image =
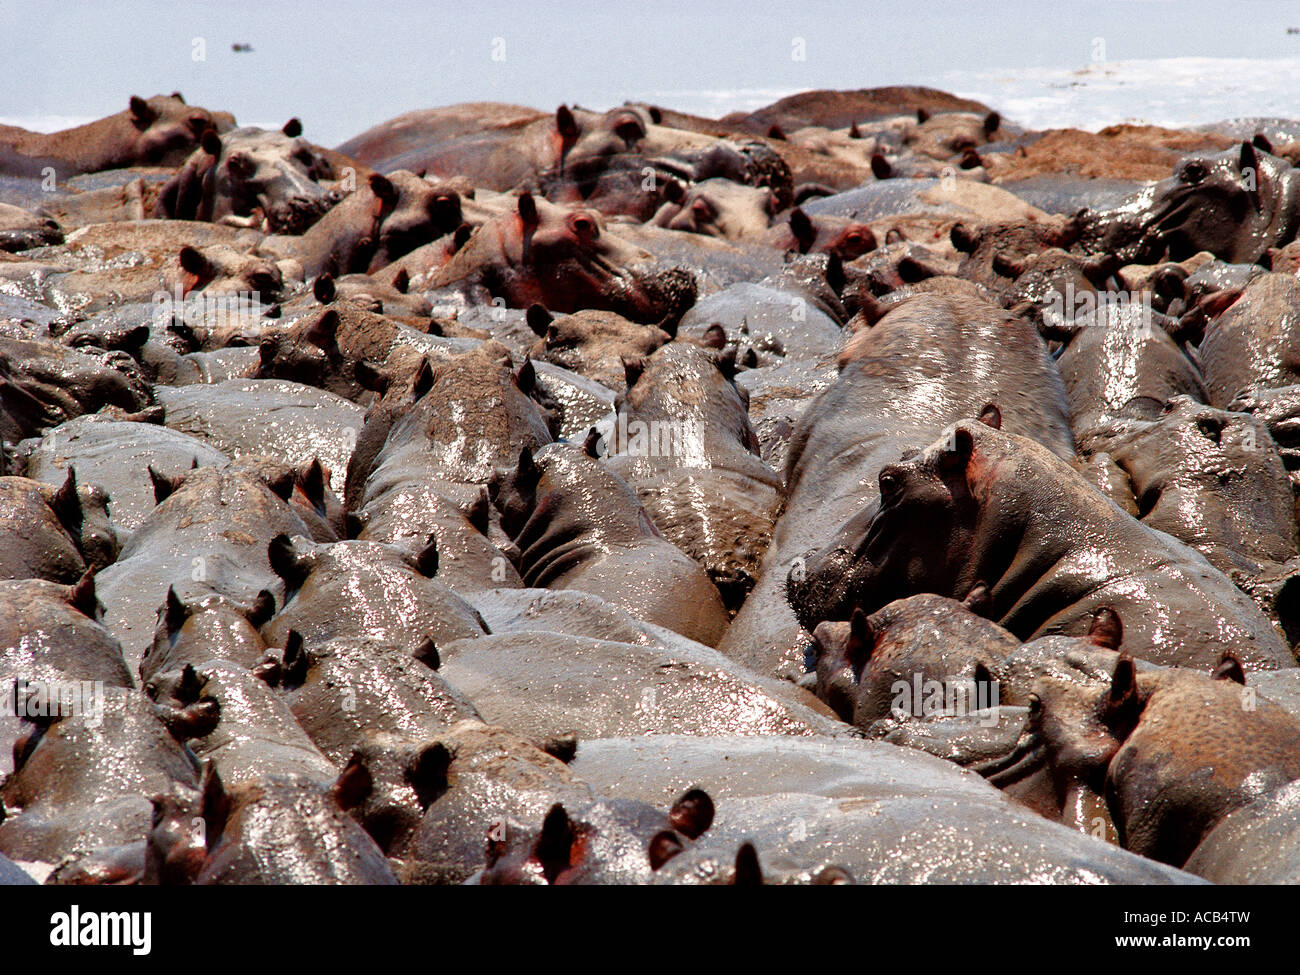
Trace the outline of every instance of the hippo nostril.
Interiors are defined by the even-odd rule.
[[[1204,417],[1197,420],[1197,427],[1200,433],[1209,440],[1216,444],[1220,443],[1222,431],[1224,426],[1223,421],[1213,418]]]

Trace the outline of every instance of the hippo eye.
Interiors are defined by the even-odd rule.
[[[1207,169],[1201,162],[1193,161],[1186,164],[1182,171],[1181,178],[1183,182],[1190,184],[1197,184],[1204,180],[1207,175]]]
[[[901,495],[903,486],[901,474],[886,467],[879,475],[879,486],[882,504],[889,504],[895,501]]]
[[[582,236],[594,237],[598,234],[598,229],[595,222],[591,217],[577,215],[572,218],[571,227],[574,232]]]
[[[1028,700],[1028,713],[1031,718],[1036,718],[1042,713],[1042,702],[1040,697],[1035,694],[1030,694]]]

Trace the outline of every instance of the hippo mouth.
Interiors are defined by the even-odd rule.
[[[279,234],[300,235],[306,231],[338,202],[341,196],[335,191],[331,190],[318,196],[306,197],[294,197],[284,201],[266,202],[258,199],[266,218],[269,232]]]
[[[1011,750],[1002,755],[971,764],[969,768],[978,773],[997,788],[1004,788],[1022,781],[1042,770],[1047,764],[1047,751],[1045,743],[1026,727],[1018,738]]]

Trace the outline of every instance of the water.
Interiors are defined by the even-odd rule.
[[[309,5],[240,0],[192,6],[159,0],[51,5],[30,0],[5,0],[0,52],[7,83],[0,87],[0,121],[50,130],[120,111],[130,95],[182,91],[191,103],[232,111],[243,124],[279,125],[292,114],[303,118],[309,139],[331,146],[403,111],[468,100],[506,101],[550,109],[563,101],[600,109],[634,98],[710,116],[758,107],[797,90],[921,83],[980,98],[1022,124],[1090,127],[1134,119],[1181,125],[1240,115],[1300,115],[1300,33],[1300,5],[1274,0],[1250,2],[1091,0],[1046,4],[1022,0],[778,4],[761,0],[723,0],[709,4],[671,0],[603,7],[570,0],[543,0],[527,5],[496,0],[450,4],[407,0],[386,4],[320,0]],[[231,51],[234,42],[252,45],[250,54]]]

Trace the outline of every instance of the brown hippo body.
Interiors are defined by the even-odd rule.
[[[1209,325],[1199,350],[1210,404],[1223,408],[1248,387],[1278,388],[1297,384],[1300,380],[1300,279],[1294,275],[1273,273],[1259,276],[1247,286],[1235,303]]]
[[[502,516],[502,526],[519,550],[519,571],[527,587],[572,588],[595,594],[643,619],[714,647],[726,630],[728,618],[723,602],[705,571],[660,533],[628,484],[595,460],[575,449],[552,447],[542,452],[536,460],[526,449],[515,472],[490,487]]]
[[[44,167],[53,167],[60,181],[79,174],[138,165],[176,165],[183,161],[208,128],[223,132],[234,127],[234,119],[229,114],[186,105],[177,92],[169,96],[158,95],[148,99],[132,96],[128,109],[88,124],[48,134],[37,133],[10,126],[0,126],[0,172],[14,175],[40,176]]]
[[[540,338],[529,353],[535,361],[545,361],[576,372],[613,390],[618,390],[625,382],[623,359],[647,356],[671,340],[671,336],[659,328],[634,323],[613,312],[586,310],[553,318],[530,309],[528,322],[536,327]]]
[[[13,537],[0,556],[0,579],[40,578],[63,583],[75,583],[88,568],[100,569],[115,561],[118,555],[117,537],[107,520],[106,503],[97,489],[78,488],[75,474],[70,468],[60,487],[25,478],[0,476],[0,523]]]
[[[706,351],[686,343],[670,343],[647,358],[628,364],[628,388],[620,399],[613,432],[606,440],[607,465],[634,489],[658,529],[676,546],[702,564],[731,609],[738,608],[755,583],[781,499],[780,479],[758,456],[758,437],[749,422],[746,403]]]
[[[984,582],[989,593],[988,615],[1022,639],[1049,634],[1083,634],[1097,609],[1110,605],[1128,622],[1131,646],[1150,662],[1210,668],[1229,650],[1256,670],[1292,666],[1294,658],[1260,610],[1201,555],[1169,536],[1145,526],[1092,488],[1073,468],[1035,441],[974,421],[961,421],[943,432],[939,440],[910,460],[884,467],[879,476],[882,499],[848,521],[837,538],[809,561],[806,572],[790,578],[790,601],[806,625],[848,616],[856,605],[869,612],[891,600],[922,591],[958,597]]]
[[[786,504],[763,563],[759,584],[737,617],[721,649],[761,673],[803,667],[803,648],[810,639],[782,599],[783,576],[833,536],[833,525],[872,502],[878,470],[928,442],[945,425],[996,401],[1008,428],[1036,438],[1063,458],[1073,454],[1060,377],[1035,329],[992,304],[968,297],[924,294],[897,305],[873,326],[854,335],[841,357],[839,379],[813,399],[794,430],[785,471]],[[848,619],[851,606],[840,615],[817,618]]]

